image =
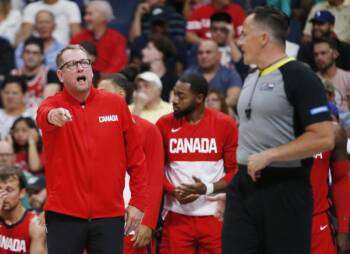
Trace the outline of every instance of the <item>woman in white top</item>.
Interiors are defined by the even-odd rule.
[[[16,33],[20,26],[21,22],[21,16],[20,11],[11,8],[11,0],[1,0],[0,3],[0,36],[6,38],[13,46],[14,42]]]

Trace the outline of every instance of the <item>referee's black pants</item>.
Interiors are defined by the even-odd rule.
[[[233,180],[227,195],[223,227],[222,242],[222,254],[310,254],[310,248],[312,213],[313,204],[311,187],[307,176],[297,176],[302,169],[305,173],[305,169],[300,168],[294,172],[288,169],[280,168],[265,168],[260,179],[255,184],[247,173],[247,168],[244,166],[239,166],[239,171]]]
[[[123,246],[124,217],[120,217],[97,219],[87,220],[48,211],[45,214],[47,233],[47,238],[48,254],[82,254],[84,250],[87,250],[88,254],[122,254]]]

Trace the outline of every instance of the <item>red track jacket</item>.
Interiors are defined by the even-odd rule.
[[[92,218],[102,218],[118,216],[124,216],[124,208],[123,193],[126,169],[131,177],[130,186],[132,196],[129,204],[143,210],[145,205],[146,176],[145,171],[145,156],[138,137],[138,133],[127,106],[123,99],[119,96],[92,88],[89,96],[83,105],[68,94],[65,90],[43,101],[38,110],[37,122],[42,131],[45,155],[47,160],[45,168],[48,196],[45,209],[51,211],[87,219]],[[72,121],[67,123],[62,128],[51,125],[47,120],[47,115],[50,109],[61,107],[68,109],[72,116]]]

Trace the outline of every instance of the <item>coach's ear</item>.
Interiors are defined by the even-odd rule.
[[[61,83],[64,83],[63,73],[62,70],[58,69],[56,73],[58,78]]]

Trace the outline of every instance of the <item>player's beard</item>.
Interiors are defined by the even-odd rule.
[[[177,111],[173,111],[175,112],[173,114],[176,119],[179,119],[188,115],[194,112],[196,107],[195,101],[193,101],[188,107],[180,111],[181,110]]]

